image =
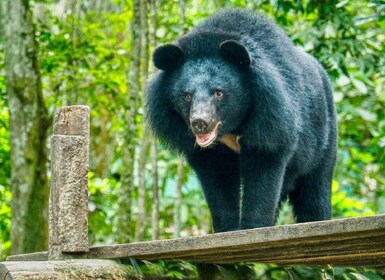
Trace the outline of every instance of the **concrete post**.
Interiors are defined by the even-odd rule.
[[[89,250],[88,235],[88,186],[89,130],[89,107],[85,106],[69,106],[59,109],[55,116],[53,134],[51,138],[51,187],[49,209],[49,259],[54,260],[81,257]]]

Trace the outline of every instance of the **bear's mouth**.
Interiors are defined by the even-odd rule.
[[[206,133],[202,134],[196,134],[196,142],[199,146],[204,148],[210,146],[216,139],[218,134],[218,130],[221,125],[221,122],[217,122],[217,123],[211,132]]]

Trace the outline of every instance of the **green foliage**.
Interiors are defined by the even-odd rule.
[[[362,199],[357,198],[349,193],[349,189],[341,189],[337,181],[333,181],[332,190],[333,192],[332,199],[333,217],[349,217],[368,216],[376,214],[370,207],[372,205],[369,203],[364,203]]]
[[[97,14],[90,12],[85,18],[74,15],[70,12],[61,18],[55,15],[52,7],[47,6],[45,11],[47,16],[45,22],[39,22],[38,40],[40,47],[39,61],[44,83],[46,101],[53,106],[60,106],[79,103],[96,105],[92,112],[98,114],[98,109],[105,108],[114,112],[123,104],[124,98],[123,94],[126,90],[127,79],[124,71],[128,66],[127,54],[129,50],[129,42],[125,31],[130,12],[118,14]]]
[[[92,244],[112,244],[113,242],[112,235],[113,237],[113,223],[116,210],[116,203],[118,194],[117,191],[117,187],[118,181],[114,178],[103,179],[95,177],[93,173],[89,173],[89,216],[88,220],[89,226],[89,239]]]
[[[312,267],[300,266],[284,267],[269,265],[271,266],[261,265],[255,265],[254,270],[256,271],[257,279],[266,280],[306,280],[304,279],[313,280],[372,280],[383,279],[385,273],[368,270],[361,269],[343,268],[334,268],[330,267],[326,268]]]
[[[160,275],[168,277],[172,279],[193,279],[197,277],[197,271],[195,265],[187,262],[179,261],[180,262],[172,261],[162,261],[150,262],[146,261],[139,264],[138,268],[141,273],[139,274],[146,276],[153,276],[155,277]]]
[[[237,265],[214,265],[217,272],[213,280],[225,279],[228,280],[254,279],[267,280],[379,280],[385,278],[385,272],[365,269],[343,268],[334,268],[330,266],[325,268],[318,267],[298,266],[289,266],[287,267],[274,265],[256,264],[241,264]],[[145,277],[170,277],[170,279],[197,279],[198,275],[198,269],[196,265],[187,262],[179,261],[155,261],[151,262],[147,261],[140,262],[131,259],[123,261],[132,269],[135,269],[137,275],[141,275]]]

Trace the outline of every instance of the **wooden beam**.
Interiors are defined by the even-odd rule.
[[[10,261],[10,262],[17,261],[47,261],[48,259],[48,252],[37,252],[33,253],[30,253],[14,255],[8,256],[6,260],[7,262]]]
[[[91,247],[88,254],[88,258],[131,258],[143,260],[184,260],[203,263],[216,263],[220,264],[246,262],[273,263],[284,265],[295,265],[299,264],[310,265],[356,266],[371,267],[381,267],[385,261],[385,215],[377,215],[379,216],[352,218],[328,221],[289,225],[230,232],[183,238],[134,243],[109,246]],[[26,255],[12,256],[7,260],[25,260],[29,258],[46,258],[46,252],[31,256]]]
[[[20,280],[43,279],[54,279],[58,280],[77,279],[107,279],[122,280],[127,279],[138,280],[143,278],[133,271],[129,271],[127,266],[120,265],[110,260],[80,260],[45,261],[27,262],[8,262],[0,263],[0,280],[9,280],[16,279]]]
[[[90,249],[89,256],[101,258],[130,258],[146,260],[163,259],[181,259],[195,262],[224,264],[225,263],[251,262],[272,263],[288,265],[303,264],[319,265],[360,266],[372,266],[381,265],[385,260],[385,215],[356,218],[280,226],[214,234],[209,235],[168,240],[146,242],[109,246],[94,247]]]

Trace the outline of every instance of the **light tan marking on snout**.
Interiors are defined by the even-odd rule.
[[[239,138],[240,140],[241,136],[239,136],[231,134],[226,134],[219,138],[219,141],[224,144],[228,147],[233,151],[238,154],[240,154],[241,148],[240,144],[239,143]]]

